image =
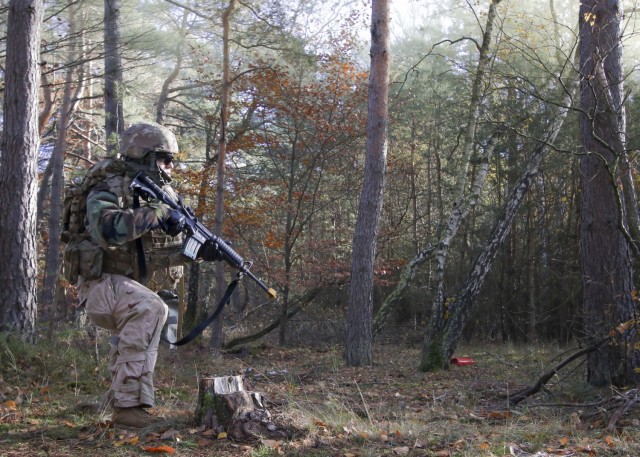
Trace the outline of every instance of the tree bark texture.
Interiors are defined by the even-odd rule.
[[[248,440],[267,435],[284,436],[272,422],[271,413],[266,409],[263,397],[260,393],[245,390],[242,376],[227,376],[223,377],[203,378],[200,382],[198,400],[195,415],[195,423],[209,430],[213,430],[216,434],[226,433],[236,440]]]
[[[620,22],[622,13],[620,2],[616,0],[583,0],[580,5],[579,19],[581,90],[580,130],[584,152],[580,165],[582,192],[582,217],[580,225],[580,241],[583,283],[583,313],[585,325],[585,338],[588,344],[599,340],[613,327],[632,318],[636,312],[632,296],[633,286],[630,246],[621,229],[626,223],[625,205],[617,191],[619,182],[618,166],[624,154],[620,138],[624,136],[623,79],[621,60]],[[614,339],[612,343],[601,347],[587,356],[588,382],[595,386],[613,385],[620,386],[635,384],[639,375],[633,371],[640,359],[635,346],[637,329],[633,327],[625,334]]]
[[[456,236],[468,213],[465,209],[467,197],[466,189],[468,178],[468,171],[476,140],[476,129],[479,119],[480,105],[486,81],[486,75],[490,59],[490,49],[494,23],[497,13],[497,6],[500,0],[491,1],[488,14],[482,43],[479,49],[478,63],[473,84],[469,108],[467,114],[463,155],[461,159],[458,173],[456,178],[455,199],[449,220],[435,254],[436,265],[434,280],[436,292],[432,301],[430,318],[427,330],[425,334],[421,359],[421,367],[427,371],[431,365],[435,370],[446,362],[440,359],[441,352],[431,350],[431,344],[440,345],[441,341],[436,341],[437,335],[444,327],[447,314],[446,308],[445,272],[450,245]]]
[[[436,333],[430,342],[425,341],[421,369],[426,371],[446,367],[458,344],[470,313],[474,299],[481,290],[485,277],[489,272],[498,250],[503,243],[509,232],[517,212],[520,206],[539,171],[542,160],[551,147],[561,129],[568,112],[573,95],[573,91],[569,90],[547,133],[545,140],[534,152],[529,161],[525,170],[516,185],[512,190],[506,202],[501,216],[494,226],[490,235],[481,253],[473,264],[467,279],[455,299],[447,308],[447,318],[442,330]],[[439,368],[435,362],[440,362]]]
[[[58,134],[50,160],[52,168],[49,210],[49,242],[46,249],[45,268],[45,275],[42,294],[42,306],[47,308],[51,332],[56,307],[55,300],[60,268],[60,243],[62,208],[63,203],[64,175],[63,171],[68,132],[71,126],[73,114],[75,110],[78,93],[74,85],[74,76],[76,67],[72,64],[78,59],[79,41],[76,31],[75,9],[71,8],[69,22],[69,35],[71,39],[68,60],[70,64],[66,71],[63,100],[60,110],[58,125]],[[83,78],[82,71],[80,71],[80,82]]]
[[[171,84],[176,80],[182,68],[183,56],[183,50],[187,28],[187,23],[188,15],[187,10],[184,10],[180,30],[179,28],[180,38],[176,46],[176,61],[173,69],[163,82],[162,88],[159,96],[156,109],[156,123],[164,125],[164,118],[166,106],[169,100],[169,96]]]
[[[392,292],[387,296],[374,318],[374,332],[378,332],[384,324],[386,318],[392,310],[394,304],[400,301],[409,287],[414,276],[419,266],[426,261],[431,259],[433,254],[444,245],[449,245],[452,239],[443,239],[443,240],[419,252],[405,267],[398,283]],[[457,232],[459,226],[469,213],[476,207],[487,176],[489,162],[493,154],[497,140],[500,135],[496,133],[492,137],[487,145],[485,146],[483,155],[479,159],[479,166],[472,185],[472,189],[468,198],[451,216],[455,216],[455,226],[451,227],[445,232],[445,236],[449,235],[452,236]]]
[[[230,0],[222,16],[223,34],[223,83],[220,107],[220,129],[218,150],[215,227],[215,233],[222,238],[224,216],[224,198],[226,163],[227,140],[227,133],[231,84],[230,51],[230,19],[236,4],[236,0]],[[219,355],[224,341],[224,310],[213,323],[210,348],[214,354]],[[216,262],[216,298],[221,300],[225,292],[225,266],[223,262]]]
[[[372,325],[373,289],[376,243],[382,207],[387,155],[390,37],[389,28],[390,4],[389,0],[373,0],[372,5],[371,30],[371,66],[370,71],[365,172],[353,242],[350,295],[347,313],[346,346],[346,358],[349,366],[367,366],[373,364],[372,345]]]
[[[0,222],[0,251],[3,257],[0,267],[0,331],[16,329],[24,341],[35,341],[35,326],[37,310],[36,295],[37,254],[36,240],[37,212],[36,205],[37,183],[37,157],[39,145],[38,124],[39,65],[40,31],[44,8],[42,0],[12,0],[9,5],[7,28],[4,101],[3,110],[4,129],[0,154],[0,207],[4,208]]]
[[[112,153],[117,152],[117,147],[120,135],[124,132],[124,116],[122,94],[121,95],[123,81],[121,59],[121,43],[120,20],[121,0],[104,0],[104,51],[105,79],[104,86],[105,108],[105,129],[107,152]]]

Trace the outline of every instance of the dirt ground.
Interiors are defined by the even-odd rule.
[[[623,392],[593,389],[584,384],[584,366],[578,362],[557,375],[544,391],[509,409],[508,397],[538,379],[539,374],[565,351],[557,347],[516,347],[509,345],[476,345],[460,349],[457,355],[473,358],[473,364],[432,373],[418,372],[419,348],[376,345],[373,367],[346,368],[340,347],[312,348],[281,348],[262,344],[216,358],[207,351],[194,345],[176,350],[161,347],[156,374],[156,407],[151,411],[167,419],[162,425],[146,431],[113,427],[107,415],[98,415],[93,407],[109,384],[103,347],[72,336],[52,349],[24,353],[5,342],[0,348],[3,355],[0,383],[0,456],[121,456],[169,454],[179,456],[332,456],[353,457],[376,456],[640,456],[640,424],[634,390]],[[215,434],[194,423],[199,381],[202,377],[242,375],[251,390],[263,393],[278,434],[239,442],[222,433]]]

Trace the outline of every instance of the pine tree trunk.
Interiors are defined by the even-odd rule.
[[[188,13],[185,8],[183,15],[180,30],[179,28],[180,37],[176,46],[176,62],[172,71],[164,80],[157,104],[156,109],[156,123],[163,125],[164,123],[164,113],[169,97],[169,90],[171,85],[179,75],[182,67],[184,38],[186,34]]]
[[[55,302],[56,290],[59,282],[60,264],[60,243],[62,208],[62,204],[64,184],[64,163],[67,146],[67,137],[71,124],[76,105],[74,98],[78,94],[78,90],[74,90],[74,77],[75,71],[74,63],[78,58],[78,36],[76,35],[75,10],[70,8],[69,33],[71,39],[68,57],[69,66],[66,73],[63,99],[58,124],[58,133],[51,158],[51,179],[49,209],[49,240],[47,244],[45,262],[45,275],[43,284],[42,299],[41,305],[47,310],[50,324],[48,337],[52,337],[53,323],[56,312]]]
[[[387,155],[390,36],[389,30],[390,0],[373,0],[371,22],[371,67],[370,71],[365,172],[353,242],[350,295],[347,313],[346,358],[348,366],[367,366],[373,364],[372,340],[373,287],[376,243],[383,200]]]
[[[24,341],[36,341],[35,327],[37,310],[36,295],[37,266],[36,217],[37,172],[36,167],[39,144],[38,127],[38,112],[40,45],[40,32],[44,7],[42,0],[11,0],[9,4],[7,25],[3,117],[4,126],[0,156],[0,206],[3,212],[0,218],[0,250],[2,257],[0,268],[0,331],[17,330]]]
[[[620,138],[625,134],[625,118],[623,100],[622,50],[620,40],[621,1],[613,0],[582,0],[579,13],[580,39],[581,99],[580,126],[584,154],[581,158],[582,196],[582,218],[580,227],[583,286],[583,312],[587,342],[599,341],[611,329],[635,316],[633,273],[631,263],[630,244],[624,234],[627,225],[624,197],[616,190],[619,183],[618,165],[624,158],[624,145]],[[639,376],[634,370],[640,363],[639,353],[635,346],[637,329],[633,327],[626,334],[618,336],[611,344],[605,345],[587,356],[588,382],[595,386],[629,386],[637,383]]]
[[[218,145],[218,152],[216,198],[215,232],[220,238],[223,234],[224,210],[224,197],[226,162],[227,134],[231,85],[230,54],[230,35],[230,19],[236,4],[236,0],[230,0],[222,16],[223,26],[223,84],[220,109],[220,133]],[[224,341],[224,313],[222,311],[212,326],[212,335],[209,345],[211,350],[215,355],[219,355]],[[218,301],[222,299],[226,288],[225,283],[225,267],[223,262],[216,262],[216,296]]]
[[[105,82],[104,86],[105,108],[105,124],[106,144],[108,153],[117,152],[120,135],[124,132],[124,115],[122,95],[123,85],[121,58],[121,45],[120,18],[121,0],[104,0],[104,54]]]

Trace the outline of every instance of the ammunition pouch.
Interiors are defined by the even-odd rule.
[[[149,252],[145,252],[145,261],[149,272],[146,286],[155,291],[161,288],[173,288],[178,279],[182,276],[182,269],[185,259],[179,252],[175,252],[175,249],[157,249]],[[127,250],[123,249],[114,248],[105,250],[102,269],[103,273],[119,274],[130,278],[136,281],[140,281],[139,272],[137,268],[136,255],[133,248]]]
[[[63,275],[66,280],[73,285],[77,284],[79,275],[88,280],[99,278],[102,274],[103,250],[89,239],[81,236],[73,239],[66,245],[63,254]]]
[[[105,252],[103,264],[103,272],[107,273],[123,275],[131,278],[137,280],[137,275],[134,269],[135,260],[134,259],[134,255],[123,249],[110,249]]]

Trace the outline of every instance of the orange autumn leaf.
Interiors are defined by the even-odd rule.
[[[16,410],[17,408],[16,402],[12,400],[9,400],[3,403],[3,405],[12,410]]]
[[[609,435],[604,437],[604,441],[608,447],[615,447],[615,443],[613,438]]]
[[[169,446],[165,446],[163,445],[161,446],[154,446],[142,447],[142,449],[148,452],[168,453],[171,454],[175,452],[175,449]]]
[[[492,411],[488,413],[488,417],[492,419],[506,419],[511,417],[512,413],[508,411]]]

